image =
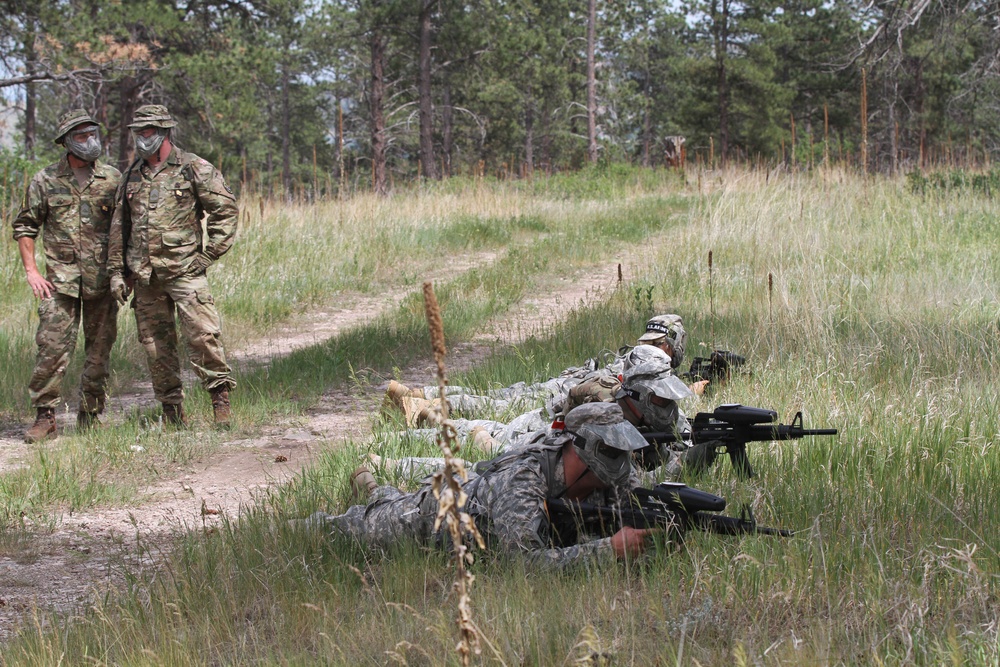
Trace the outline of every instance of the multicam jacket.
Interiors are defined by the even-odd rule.
[[[159,279],[168,280],[200,272],[228,251],[234,241],[238,219],[238,209],[235,198],[220,172],[204,159],[173,147],[167,159],[155,171],[144,162],[132,168],[128,175],[128,183],[122,182],[116,195],[119,202],[124,198],[127,205],[118,207],[113,218],[108,264],[110,273],[123,273],[125,266],[144,284],[148,283],[154,271]],[[130,227],[126,216],[130,216],[131,227],[127,247],[123,248],[123,231]],[[202,215],[206,217],[205,235],[202,231]]]
[[[67,158],[64,158],[38,172],[29,183],[22,208],[12,223],[14,240],[24,237],[36,238],[41,230],[46,260],[46,276],[60,294],[88,299],[104,296],[108,289],[108,256],[109,232],[115,200],[113,196],[121,173],[113,167],[99,162],[95,163],[89,181],[82,186],[78,184]]]

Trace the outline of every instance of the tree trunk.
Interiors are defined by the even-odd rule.
[[[643,133],[642,146],[641,163],[644,168],[650,167],[650,161],[652,137],[651,88],[649,72],[647,70],[644,88],[643,113]]]
[[[533,151],[534,137],[534,99],[529,99],[525,106],[525,114],[524,118],[525,128],[525,143],[524,147],[525,155],[525,163],[526,175],[530,175],[534,170],[534,155]]]
[[[714,41],[715,41],[718,100],[720,144],[719,148],[721,166],[725,168],[729,149],[729,95],[727,71],[728,32],[729,6],[729,0],[713,0],[712,6]],[[718,11],[718,2],[721,2],[721,12]]]
[[[33,159],[36,140],[36,91],[34,82],[27,82],[25,86],[25,112],[24,135],[25,154],[28,159]],[[30,75],[35,73],[36,58],[35,45],[35,21],[33,17],[28,17],[27,22],[28,29],[24,38],[25,58],[25,74]]]
[[[898,171],[898,161],[899,149],[898,142],[896,109],[896,105],[898,98],[898,78],[894,75],[890,84],[891,90],[889,96],[887,126],[887,131],[889,135],[890,152],[891,154],[889,162],[889,174],[895,176]]]
[[[334,174],[338,180],[342,178],[343,152],[343,118],[342,101],[338,94],[336,98],[335,108],[337,112],[336,137],[334,143]]]
[[[132,138],[128,125],[132,120],[137,104],[138,85],[136,79],[126,76],[119,82],[119,106],[121,117],[121,122],[119,128],[118,169],[123,172],[128,169],[131,162],[132,152]]]
[[[916,64],[917,68],[914,77],[915,85],[914,100],[914,113],[918,120],[919,125],[918,132],[918,138],[919,144],[917,148],[918,152],[919,166],[922,169],[926,167],[925,140],[926,136],[925,117],[924,110],[925,86],[923,76],[923,60],[919,59]]]
[[[287,63],[282,63],[281,72],[281,99],[282,107],[281,130],[282,154],[282,182],[286,197],[290,197],[292,192],[292,183],[290,157],[290,94],[289,90],[290,78]]]
[[[433,149],[433,110],[431,92],[431,71],[432,9],[437,0],[422,0],[420,16],[419,37],[418,78],[419,112],[419,132],[420,156],[423,168],[423,173],[426,178],[435,179],[439,177]]]
[[[587,154],[589,163],[596,164],[598,155],[596,124],[596,85],[595,62],[596,22],[596,0],[589,0],[588,9],[586,60],[587,58],[586,82],[588,147]]]
[[[446,76],[442,91],[442,148],[444,164],[444,175],[450,177],[452,173],[453,133],[453,112],[451,104],[451,88],[450,83]]]
[[[551,114],[547,106],[548,105],[544,105],[541,114],[541,142],[540,146],[541,154],[541,160],[543,168],[550,169],[552,161],[552,139],[550,129]]]
[[[370,101],[373,189],[377,195],[384,196],[388,194],[388,184],[386,170],[386,163],[387,143],[383,105],[385,89],[384,71],[387,45],[386,39],[379,28],[373,28],[370,37],[371,63],[371,80]]]

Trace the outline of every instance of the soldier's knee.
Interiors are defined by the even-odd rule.
[[[158,347],[154,338],[150,336],[139,336],[139,341],[146,353],[148,358],[153,359],[157,358],[158,354]]]

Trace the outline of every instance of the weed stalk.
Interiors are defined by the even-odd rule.
[[[453,455],[458,447],[456,433],[453,426],[447,421],[448,405],[446,398],[445,348],[443,324],[440,309],[431,282],[424,282],[423,287],[425,309],[437,371],[441,413],[440,426],[437,440],[444,458],[444,469],[433,476],[433,492],[438,501],[438,511],[433,530],[438,531],[442,523],[446,525],[452,541],[456,575],[453,588],[458,595],[458,609],[457,622],[460,638],[456,648],[463,665],[469,665],[472,654],[480,655],[481,651],[478,628],[472,620],[470,590],[475,577],[465,568],[475,560],[464,542],[463,534],[476,541],[480,548],[486,547],[471,516],[462,510],[467,498],[461,485],[468,479],[463,461]]]

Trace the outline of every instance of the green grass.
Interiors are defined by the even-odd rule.
[[[749,502],[762,523],[799,530],[790,540],[692,535],[681,550],[661,546],[641,564],[597,564],[560,575],[527,569],[522,563],[479,553],[471,597],[487,664],[596,664],[600,654],[617,664],[997,665],[1000,660],[1000,514],[995,489],[1000,470],[997,363],[996,238],[987,233],[999,211],[990,198],[946,192],[917,196],[900,181],[862,181],[843,173],[772,177],[733,171],[665,225],[660,195],[605,186],[623,198],[578,221],[540,217],[536,224],[559,245],[517,244],[521,227],[497,245],[508,249],[497,263],[439,286],[449,341],[463,340],[478,322],[518,299],[541,276],[602,256],[601,239],[639,241],[656,232],[672,239],[644,263],[642,274],[595,306],[577,309],[516,349],[500,349],[480,366],[451,380],[481,388],[544,377],[633,339],[651,312],[680,312],[690,333],[687,357],[721,346],[748,355],[751,371],[689,409],[689,413],[729,401],[774,408],[785,422],[802,409],[808,427],[836,427],[839,436],[748,446],[758,478],[741,483],[724,460],[696,483],[729,499],[731,510]],[[314,466],[215,533],[184,535],[155,576],[130,571],[129,590],[95,603],[73,620],[53,619],[53,627],[29,629],[5,649],[0,665],[47,665],[65,655],[102,664],[457,664],[451,567],[444,554],[407,544],[387,556],[291,528],[285,521],[321,509],[337,512],[347,504],[346,478],[364,452],[431,454],[434,448],[390,435],[398,424],[379,424],[373,439],[327,450]],[[427,349],[420,303],[414,298],[376,323],[247,376],[244,410],[300,404],[356,369],[399,367]],[[553,194],[526,194],[522,208],[546,209]],[[413,199],[447,198],[458,194],[421,191]],[[713,250],[711,283],[706,263]]]

